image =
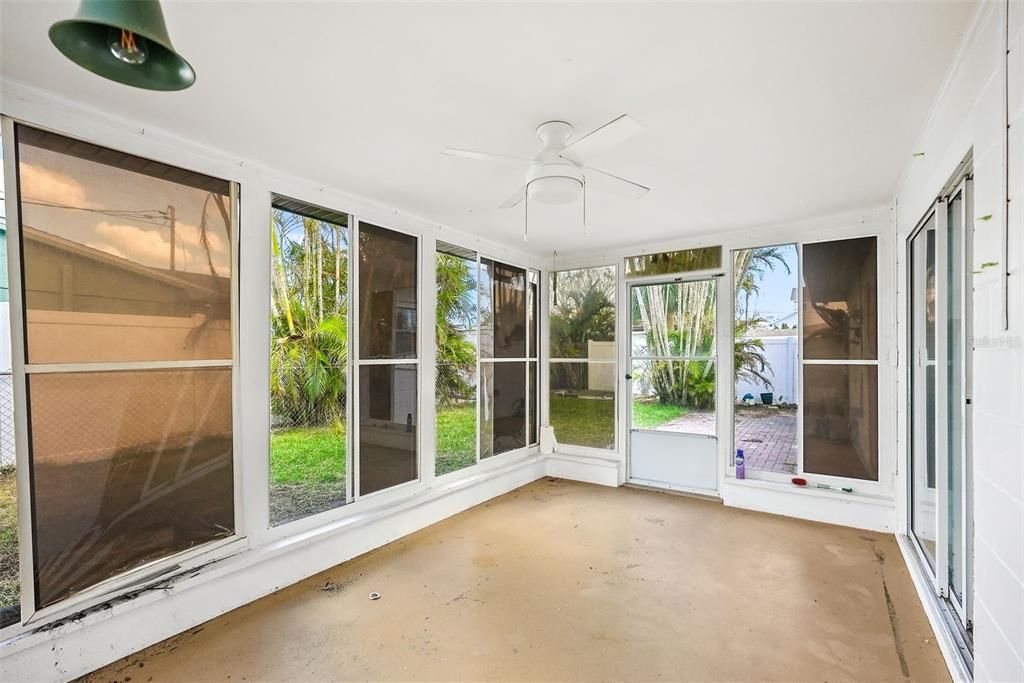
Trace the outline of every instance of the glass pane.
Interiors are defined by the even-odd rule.
[[[664,360],[652,361],[634,360],[632,366],[631,428],[716,436],[715,397],[715,362],[711,360]]]
[[[524,447],[526,443],[525,439],[526,417],[526,362],[502,362],[493,364],[493,426],[494,442],[493,451],[494,455]]]
[[[694,249],[633,256],[626,258],[626,276],[642,276],[672,274],[721,268],[722,262],[722,250],[721,245]]]
[[[528,270],[528,277],[528,358],[537,358],[538,349],[539,329],[538,301],[539,293],[539,273],[534,270]]]
[[[29,376],[37,608],[49,605],[134,567],[234,533],[232,450],[232,394],[231,369],[200,369],[43,374]]]
[[[480,327],[479,352],[480,358],[487,359],[494,357],[494,323],[493,282],[494,262],[487,259],[481,259],[479,265],[479,280],[478,285],[479,307],[479,323]]]
[[[454,249],[439,242],[436,258],[436,280],[438,295],[436,317],[436,447],[435,474],[441,475],[475,464],[477,448],[476,363],[477,325],[477,293],[478,283],[476,255],[468,252],[450,253],[441,249]]]
[[[494,445],[495,429],[494,400],[494,362],[481,362],[480,367],[480,382],[478,394],[480,427],[479,432],[479,458],[485,458],[495,455]]]
[[[229,183],[23,126],[17,127],[28,363],[55,363],[231,359],[231,213]]]
[[[527,393],[529,404],[528,442],[531,446],[538,443],[538,435],[537,428],[540,406],[538,398],[537,377],[537,371],[538,363],[534,361],[529,362],[528,377],[528,384]]]
[[[492,302],[494,325],[493,342],[494,358],[526,358],[526,273],[523,269],[495,262],[493,266],[493,298]]]
[[[549,413],[551,425],[554,429],[557,443],[613,450],[615,440],[615,363],[599,363],[576,362],[572,363],[550,363]]]
[[[383,365],[364,365],[359,368],[359,439],[358,443],[360,496],[417,479],[417,366],[410,364]]]
[[[476,396],[477,392],[475,366],[469,369],[463,369],[451,364],[438,364],[436,380],[436,450],[435,475],[440,476],[476,464],[477,422]]]
[[[746,469],[795,474],[798,460],[799,351],[797,301],[799,260],[796,245],[791,244],[734,251],[734,352],[735,374],[734,446],[743,450]]]
[[[948,563],[949,573],[948,582],[954,597],[962,606],[966,552],[964,522],[965,518],[964,497],[964,417],[965,393],[964,378],[965,358],[963,340],[964,329],[963,310],[964,261],[963,256],[963,195],[958,193],[948,204],[947,239],[947,277],[948,287],[947,306],[948,324],[946,329],[948,362],[946,366],[947,380],[947,393],[945,397],[949,419],[947,427],[948,499]]]
[[[0,348],[4,349],[3,362],[0,366],[0,629],[20,621],[20,578],[18,538],[17,488],[13,425],[13,392],[10,357],[10,326],[6,320],[0,327]],[[6,241],[4,234],[0,235],[0,310],[8,310],[9,297]],[[5,201],[0,191],[0,227],[5,225]],[[0,189],[3,185],[3,145],[0,143]]]
[[[715,352],[715,323],[716,281],[708,279],[699,281],[631,286],[632,357],[712,357]]]
[[[933,568],[935,564],[935,548],[937,540],[937,508],[935,442],[936,399],[935,350],[936,297],[935,246],[935,219],[933,215],[913,239],[910,248],[911,270],[909,287],[910,291],[911,371],[911,529],[918,540]]]
[[[804,245],[803,265],[803,351],[805,359],[868,360],[877,359],[877,240],[874,236]]]
[[[609,347],[614,354],[615,328],[615,298],[616,272],[613,266],[556,272],[550,274],[549,317],[549,342],[551,358],[589,358],[593,352],[601,354]]]
[[[878,367],[874,365],[804,365],[804,470],[809,473],[878,481],[878,449],[877,436],[878,414],[877,400]]]
[[[349,232],[345,225],[274,207],[272,213],[271,350],[270,523],[276,525],[343,505],[347,499],[347,338]]]
[[[417,237],[360,222],[359,229],[359,358],[364,359],[400,359],[415,358],[417,354],[416,337],[417,311]]]

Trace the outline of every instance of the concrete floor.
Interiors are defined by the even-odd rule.
[[[642,680],[950,680],[897,545],[891,536],[726,508],[715,502],[629,488],[614,489],[545,478],[237,610],[95,673],[90,680],[144,681],[387,680],[489,679]],[[370,591],[380,591],[381,600],[368,601]]]

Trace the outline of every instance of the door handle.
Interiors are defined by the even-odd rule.
[[[626,380],[632,380],[632,375],[630,374],[626,374],[625,377]]]

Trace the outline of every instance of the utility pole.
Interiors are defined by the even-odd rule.
[[[167,214],[169,222],[170,248],[170,270],[175,270],[176,248],[176,216],[175,207],[172,205],[168,205],[167,210]]]

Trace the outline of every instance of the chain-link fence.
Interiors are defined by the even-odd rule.
[[[0,467],[9,467],[15,464],[14,406],[14,398],[11,372],[0,373]]]

